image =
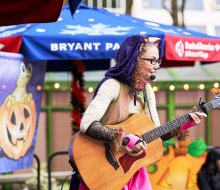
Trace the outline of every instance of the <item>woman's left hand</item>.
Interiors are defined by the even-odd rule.
[[[189,115],[193,121],[194,123],[194,125],[198,125],[201,121],[203,119],[208,116],[204,113],[202,112],[190,112]]]
[[[188,129],[194,126],[199,124],[203,118],[204,120],[204,118],[208,116],[204,113],[200,112],[190,112],[189,115],[190,116],[192,120],[184,124],[180,127],[181,131],[184,132]]]

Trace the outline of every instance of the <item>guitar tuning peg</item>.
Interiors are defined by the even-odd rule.
[[[212,88],[211,91],[214,95],[216,95],[220,93],[220,89],[218,88]]]
[[[205,104],[206,102],[201,100],[203,99],[200,97],[199,102],[199,106]]]
[[[205,106],[205,102],[206,103],[204,100],[203,102],[201,97],[199,100],[199,106],[203,111],[205,113],[208,115],[208,112]]]

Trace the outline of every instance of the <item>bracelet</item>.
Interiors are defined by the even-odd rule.
[[[137,143],[144,141],[137,136],[133,134],[126,133],[125,131],[121,130],[119,130],[118,133],[118,138],[115,138],[119,140],[117,140],[113,143],[115,148],[116,152],[120,150],[121,149],[120,146],[124,146],[124,147],[126,146],[130,148],[133,148],[135,144],[139,144]]]
[[[127,146],[130,148],[131,148],[136,144],[138,140],[139,140],[141,139],[137,136],[132,134],[127,134],[129,135],[125,136],[126,139],[127,137],[129,141],[128,142],[126,145]]]

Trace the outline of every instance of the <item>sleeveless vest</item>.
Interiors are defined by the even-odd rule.
[[[131,115],[135,113],[146,113],[146,103],[144,104],[143,94],[141,91],[138,96],[137,94],[136,107],[134,104],[134,98],[132,94],[130,92],[130,88],[126,85],[122,83],[120,85],[120,91],[118,96],[116,100],[111,102],[109,106],[101,120],[101,123],[106,124],[115,124],[120,122],[126,119]]]

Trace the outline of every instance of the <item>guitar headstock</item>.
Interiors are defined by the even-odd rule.
[[[216,88],[212,88],[211,91],[212,92],[214,96],[213,105],[215,108],[220,108],[220,89]]]

